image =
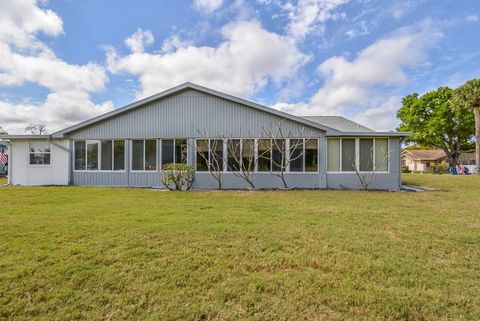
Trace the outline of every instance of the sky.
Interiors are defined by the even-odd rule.
[[[456,87],[470,79],[480,77],[480,0],[405,0],[401,1],[373,0],[166,0],[159,1],[95,0],[0,0],[0,126],[10,133],[22,134],[29,123],[45,123],[50,133],[188,81],[297,115],[342,115],[377,130],[392,131],[398,124],[395,115],[404,96],[416,92],[421,94],[442,86]]]

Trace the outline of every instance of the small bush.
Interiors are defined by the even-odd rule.
[[[435,165],[431,166],[432,172],[434,174],[441,174],[448,173],[448,168],[445,168],[443,165],[439,164],[437,165]]]
[[[402,165],[401,168],[401,172],[404,173],[409,173],[412,171],[410,171],[408,166],[406,166]]]
[[[194,179],[194,170],[192,166],[187,164],[175,163],[166,164],[162,167],[161,176],[162,182],[165,187],[170,190],[175,190],[179,191],[184,190],[190,190],[192,186]]]

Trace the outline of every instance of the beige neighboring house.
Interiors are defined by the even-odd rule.
[[[475,151],[465,151],[467,152],[462,152],[459,157],[459,163],[463,164],[464,165],[476,165],[476,156]]]
[[[410,171],[419,171],[421,172],[430,170],[430,167],[433,165],[440,164],[446,160],[446,153],[442,150],[403,150],[401,158],[402,160],[402,165],[408,167]]]

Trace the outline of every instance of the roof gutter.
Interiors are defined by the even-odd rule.
[[[410,136],[412,134],[409,132],[341,132],[337,134],[332,134],[332,133],[325,135],[328,137],[399,137],[403,139]]]

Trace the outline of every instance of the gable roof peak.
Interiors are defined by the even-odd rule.
[[[237,103],[242,105],[275,115],[317,129],[327,132],[333,131],[337,132],[337,130],[310,120],[284,112],[241,98],[189,82],[185,82],[181,84],[161,92],[134,102],[123,107],[118,108],[106,113],[79,123],[54,133],[50,136],[57,137],[63,137],[63,135],[80,129],[93,124],[110,118],[133,109],[161,99],[179,92],[188,88]]]

